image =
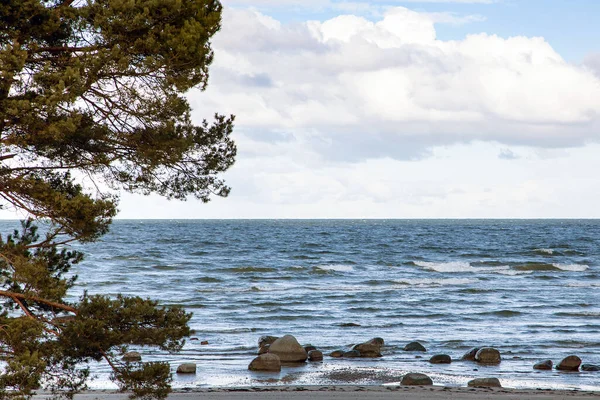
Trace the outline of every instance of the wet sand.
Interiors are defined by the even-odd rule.
[[[266,387],[195,389],[187,391],[178,391],[171,394],[167,399],[178,400],[235,400],[248,399],[253,400],[266,399],[299,400],[315,399],[322,400],[340,400],[344,399],[355,400],[363,399],[374,400],[409,399],[420,400],[487,400],[557,400],[561,399],[570,400],[600,399],[600,392],[568,391],[560,390],[530,390],[497,388],[493,389],[477,388],[430,386],[421,387],[417,386],[289,386],[275,387]],[[111,391],[94,391],[80,394],[75,396],[75,400],[128,400],[128,394]],[[34,396],[34,400],[40,400],[47,397],[42,394]]]

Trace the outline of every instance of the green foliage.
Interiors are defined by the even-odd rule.
[[[18,229],[0,239],[0,397],[26,398],[41,387],[68,397],[84,388],[88,373],[85,362],[103,360],[112,366],[115,383],[135,396],[164,398],[170,390],[170,372],[167,363],[123,363],[119,356],[131,346],[155,346],[167,351],[180,351],[188,331],[189,314],[177,307],[162,307],[150,299],[85,295],[78,301],[70,304],[64,300],[77,278],[69,274],[72,265],[82,261],[82,254],[67,247],[69,241],[92,242],[107,232],[117,209],[117,189],[146,194],[157,193],[171,199],[185,200],[190,195],[206,202],[214,195],[227,196],[229,189],[219,175],[233,164],[237,149],[230,138],[234,118],[216,114],[213,120],[193,124],[185,92],[193,88],[204,90],[208,81],[208,69],[213,57],[209,39],[220,29],[222,5],[217,0],[11,0],[0,2],[0,207],[20,210],[30,217]],[[43,235],[39,232],[35,222],[44,224]]]

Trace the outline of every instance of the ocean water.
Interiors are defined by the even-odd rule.
[[[433,378],[435,384],[461,386],[474,377],[498,376],[506,387],[600,389],[600,372],[533,371],[532,364],[545,359],[559,360],[574,353],[586,363],[600,363],[600,220],[157,220],[116,221],[101,242],[75,246],[86,253],[85,261],[73,269],[80,277],[74,296],[86,289],[89,293],[138,295],[159,300],[162,304],[179,304],[194,313],[191,325],[195,332],[179,355],[142,348],[145,360],[168,360],[174,370],[180,362],[197,362],[199,372],[193,377],[175,376],[174,387],[238,386],[268,384],[342,384],[341,371],[360,371],[353,383],[364,384],[393,383],[405,372],[425,372]],[[258,338],[263,335],[282,335],[290,333],[302,343],[315,345],[325,353],[379,336],[386,341],[381,359],[334,359],[326,356],[324,362],[284,368],[280,374],[251,373],[246,367],[256,354]],[[503,362],[496,366],[482,366],[458,359],[474,346],[494,346],[502,352]],[[111,388],[106,364],[92,364],[95,377],[90,387]],[[427,362],[431,354],[450,354],[455,361],[449,365],[432,365]],[[429,349],[423,354],[404,352],[402,346],[417,339]]]

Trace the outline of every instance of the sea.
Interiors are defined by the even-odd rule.
[[[551,358],[556,365],[564,356],[577,355],[587,364],[600,364],[600,220],[115,220],[109,233],[96,243],[73,245],[85,253],[85,260],[72,269],[80,278],[72,293],[74,299],[86,289],[90,294],[131,295],[153,298],[165,305],[180,305],[194,314],[190,323],[193,334],[179,354],[171,354],[150,348],[140,348],[144,361],[168,361],[174,371],[180,363],[193,362],[199,366],[196,375],[174,375],[174,388],[236,387],[264,385],[396,384],[406,372],[426,372],[437,385],[464,386],[468,380],[479,377],[498,377],[505,387],[529,388],[600,390],[600,372],[535,371],[534,363]],[[248,371],[248,365],[256,355],[258,339],[264,335],[278,335],[293,334],[301,344],[312,344],[325,353],[324,361],[283,368],[280,373],[259,373]],[[343,349],[375,337],[384,338],[383,357],[372,359],[340,359],[327,356],[332,350]],[[488,367],[460,359],[471,347],[493,346],[501,352],[502,363]],[[90,364],[93,376],[89,387],[99,389],[114,388],[107,364]],[[403,346],[417,340],[427,348],[427,353],[405,352]],[[452,364],[429,364],[428,359],[435,354],[450,354]]]

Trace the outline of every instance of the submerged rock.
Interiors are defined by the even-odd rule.
[[[570,371],[578,371],[582,361],[579,357],[575,355],[572,355],[567,357],[560,361],[560,362],[556,367],[557,370]]]
[[[534,364],[533,369],[538,370],[552,370],[553,366],[553,364],[552,360],[545,360]]]
[[[404,346],[403,350],[406,351],[416,351],[425,352],[427,351],[425,347],[420,343],[416,341],[412,342],[411,342]]]
[[[502,387],[500,382],[498,378],[477,378],[472,380],[467,383],[467,386],[472,387]]]
[[[445,354],[437,354],[439,355],[435,355],[430,358],[429,362],[433,364],[450,364],[452,361],[450,356]]]
[[[340,358],[343,357],[344,353],[344,351],[342,350],[336,350],[331,353],[330,352],[330,357],[336,358]]]
[[[433,383],[432,379],[428,376],[424,374],[420,373],[408,373],[402,377],[401,381],[401,385],[419,385],[421,386],[432,385]]]
[[[582,372],[583,371],[593,372],[596,371],[600,371],[600,367],[599,365],[591,364],[582,364],[580,368]]]
[[[501,362],[501,357],[500,353],[497,349],[489,347],[485,347],[478,350],[475,356],[475,361],[485,364],[497,364]]]
[[[314,346],[310,344],[303,346],[305,350],[307,353],[313,350],[317,350],[318,349]]]
[[[269,348],[269,353],[277,355],[281,362],[303,362],[307,360],[308,356],[306,350],[302,347],[294,336],[290,335],[286,335],[280,338],[279,338],[272,342]]]
[[[176,373],[181,374],[195,374],[197,369],[197,367],[195,363],[185,363],[180,365],[179,365],[176,371]]]
[[[279,357],[274,354],[266,353],[260,355],[251,361],[248,367],[249,370],[254,371],[279,372],[281,369],[281,362]]]

